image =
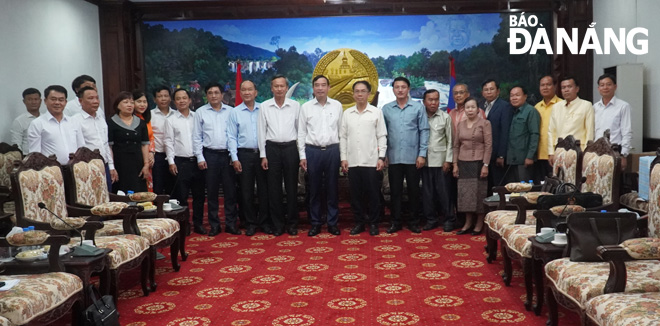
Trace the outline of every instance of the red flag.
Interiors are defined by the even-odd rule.
[[[447,112],[451,111],[451,109],[454,109],[456,105],[455,104],[453,97],[453,89],[456,84],[455,64],[454,59],[451,55],[449,58],[450,72],[450,85],[448,99]]]
[[[237,106],[241,103],[243,102],[243,101],[240,94],[240,85],[242,82],[242,75],[241,70],[242,66],[240,60],[237,60],[236,82],[236,88],[235,86],[236,91],[235,96],[235,106]]]

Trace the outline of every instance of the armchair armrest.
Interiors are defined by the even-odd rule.
[[[67,205],[67,209],[70,216],[95,216],[92,220],[101,221],[115,217],[123,220],[122,226],[124,234],[135,234],[140,235],[136,220],[138,212],[142,211],[143,207],[131,206],[125,207],[117,215],[101,216],[93,214],[90,206],[86,205],[76,204],[75,206]],[[94,232],[103,227],[101,223],[101,226],[95,229]]]
[[[51,235],[40,245],[50,245],[50,249],[48,253],[49,267],[49,272],[59,272],[64,271],[64,267],[59,260],[59,255],[60,247],[69,243],[70,239],[68,236],[62,235]],[[0,238],[0,247],[13,247],[9,243],[6,238]]]
[[[625,262],[634,259],[629,255],[628,251],[621,246],[617,245],[610,245],[606,246],[601,246],[597,247],[597,255],[610,264],[610,271],[608,279],[605,286],[604,293],[609,293],[624,292],[626,283],[627,275]]]
[[[522,196],[518,197],[513,197],[509,199],[511,203],[516,205],[518,212],[515,222],[515,224],[525,224],[526,216],[526,212],[528,208],[531,209],[535,207],[537,205],[531,203],[527,201],[527,199]]]
[[[169,201],[170,197],[169,195],[157,195],[153,201],[155,205],[157,208],[157,217],[161,218],[165,218],[165,212],[163,209],[163,205],[164,203]],[[123,196],[114,194],[110,194],[110,200],[112,201],[123,202],[132,202],[132,200],[128,197],[130,196]]]

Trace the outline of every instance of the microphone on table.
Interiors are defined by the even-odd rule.
[[[93,246],[87,245],[83,243],[84,238],[81,232],[77,229],[71,225],[62,218],[49,209],[47,207],[43,202],[39,202],[38,207],[47,211],[53,216],[62,222],[68,227],[80,236],[81,240],[80,245],[74,248],[72,255],[75,256],[96,256],[102,254],[105,250]]]

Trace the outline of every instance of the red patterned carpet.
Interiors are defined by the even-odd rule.
[[[178,273],[172,271],[168,259],[158,261],[157,277],[158,291],[142,298],[138,285],[122,292],[119,303],[122,325],[133,326],[273,325],[278,326],[329,325],[354,325],[359,326],[382,325],[545,325],[546,316],[536,316],[523,307],[524,285],[518,265],[511,287],[505,287],[500,277],[501,259],[489,266],[484,257],[485,236],[458,236],[438,230],[417,235],[405,230],[393,235],[384,234],[384,224],[378,237],[372,237],[366,232],[357,236],[349,236],[346,222],[339,237],[326,233],[310,238],[303,229],[298,236],[285,235],[278,237],[258,233],[254,237],[238,236],[222,233],[215,237],[192,235],[187,239],[189,257]],[[560,320],[560,325],[577,325],[580,319],[573,313],[568,312]]]

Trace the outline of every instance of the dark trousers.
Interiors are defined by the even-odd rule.
[[[354,214],[355,224],[360,225],[367,223],[374,225],[380,223],[381,203],[381,195],[380,191],[381,187],[381,177],[375,167],[350,167],[348,174],[351,201],[351,206]],[[368,202],[368,216],[365,220],[365,210],[362,203]]]
[[[528,168],[523,164],[519,165],[512,165],[510,170],[514,171],[517,177],[515,180],[529,182],[527,181],[532,180],[536,181],[535,175],[535,171],[534,166],[532,166]]]
[[[106,181],[107,186],[109,194],[110,193],[112,193],[112,181],[110,173],[109,165],[107,163],[103,165],[105,165]]]
[[[268,161],[268,172],[267,170],[269,210],[275,230],[282,230],[286,227],[293,227],[297,228],[299,219],[297,207],[297,185],[299,161],[299,155],[295,141],[284,143],[278,143],[266,141],[266,157]],[[284,215],[282,183],[284,183],[286,194],[287,217],[285,221]]]
[[[246,226],[262,227],[267,224],[268,210],[268,199],[267,172],[262,169],[260,156],[259,152],[251,149],[244,149],[238,148],[238,158],[242,167],[242,171],[238,176],[241,201],[241,209],[245,217]],[[258,208],[258,212],[254,204],[255,183],[257,188]]]
[[[173,175],[169,171],[169,165],[166,158],[166,154],[162,152],[156,152],[154,158],[154,165],[152,170],[153,186],[153,191],[157,194],[161,194],[172,195],[175,179]]]
[[[545,180],[546,177],[552,176],[553,172],[552,166],[550,164],[548,160],[537,160],[534,165],[535,171],[535,175],[534,180],[537,184]]]
[[[422,192],[424,215],[426,219],[427,223],[436,223],[439,221],[437,213],[443,214],[443,223],[451,222],[455,223],[456,218],[454,212],[453,200],[451,196],[451,169],[448,173],[443,172],[442,167],[423,167],[421,170],[422,188]]]
[[[207,164],[206,180],[208,207],[208,219],[211,227],[219,227],[220,223],[218,216],[219,205],[218,196],[219,198],[220,183],[222,183],[224,201],[225,225],[236,226],[237,218],[237,207],[236,196],[235,175],[234,170],[230,163],[230,158],[227,150],[216,150],[204,148],[203,154]]]
[[[175,162],[178,172],[176,179],[174,192],[172,197],[180,202],[181,206],[188,208],[188,202],[189,194],[192,192],[193,201],[192,206],[192,215],[193,225],[198,226],[202,226],[203,222],[203,213],[205,197],[205,178],[204,171],[199,169],[196,158],[194,157],[175,157]]]
[[[493,186],[504,186],[510,181],[515,180],[515,172],[509,171],[511,170],[506,163],[501,167],[496,165],[496,159],[492,159],[489,165],[488,184],[488,193],[491,193]]]
[[[310,223],[314,226],[323,224],[321,216],[321,203],[322,195],[325,189],[327,205],[327,224],[331,226],[337,225],[338,219],[338,182],[340,161],[339,148],[339,144],[335,144],[327,146],[323,149],[316,146],[306,145],[307,170],[309,182]]]
[[[408,200],[411,211],[410,217],[408,223],[409,226],[417,226],[419,221],[419,213],[420,209],[419,200],[419,186],[420,178],[419,171],[414,164],[389,164],[389,179],[391,192],[392,224],[402,225],[402,221],[403,180],[405,176],[407,186]]]

